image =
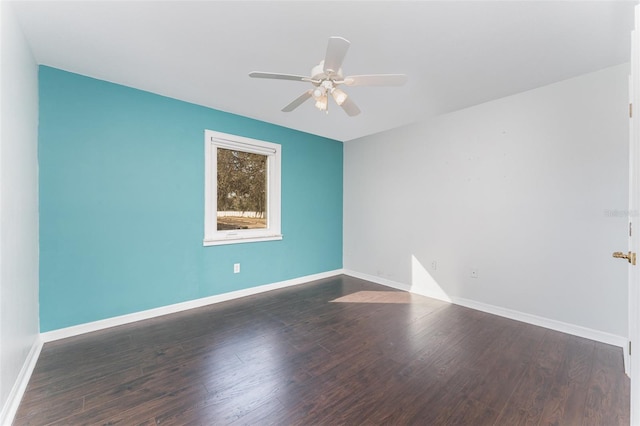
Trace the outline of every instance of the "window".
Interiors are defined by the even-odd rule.
[[[280,221],[280,145],[268,142],[206,130],[205,135],[205,227],[204,246],[282,239]]]

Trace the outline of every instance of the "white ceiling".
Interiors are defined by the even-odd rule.
[[[38,63],[323,136],[345,141],[410,123],[628,61],[634,1],[500,1],[437,1],[360,1],[348,2],[326,1],[70,1],[14,2],[15,11]],[[251,79],[246,75],[253,70],[306,75],[324,56],[329,35],[345,36],[352,43],[343,65],[345,75],[380,73],[406,73],[410,81],[403,87],[350,87],[347,91],[363,112],[352,118],[335,106],[328,115],[316,110],[311,100],[289,114],[279,110],[307,89],[307,82]]]

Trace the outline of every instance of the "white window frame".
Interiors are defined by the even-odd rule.
[[[281,179],[280,175],[281,163],[281,148],[279,144],[213,131],[205,129],[205,201],[204,246],[279,240],[283,238],[281,231]],[[267,155],[267,228],[256,229],[230,230],[221,231],[217,230],[217,148],[229,149],[258,154]]]

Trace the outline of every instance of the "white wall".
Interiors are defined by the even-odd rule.
[[[470,300],[620,336],[627,336],[627,263],[611,258],[611,252],[626,250],[626,216],[608,217],[606,211],[627,209],[628,180],[627,65],[621,65],[442,116],[426,122],[351,141],[345,143],[344,176],[344,269],[402,285],[414,285],[413,290],[443,298]],[[477,269],[478,278],[471,278],[471,269]]]
[[[38,317],[38,197],[37,152],[38,99],[37,67],[24,38],[9,3],[2,0],[0,4],[1,25],[0,84],[1,101],[0,116],[0,410],[0,424],[4,424],[9,399],[23,369],[39,332]]]

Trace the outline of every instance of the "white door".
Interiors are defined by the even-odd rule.
[[[640,278],[639,267],[635,265],[635,253],[639,252],[640,244],[640,185],[638,169],[640,165],[640,31],[640,6],[635,6],[635,29],[632,34],[631,61],[631,69],[629,81],[630,105],[630,136],[629,193],[629,245],[627,255],[629,262],[629,326],[630,350],[629,363],[628,372],[631,378],[631,425],[640,425]]]

